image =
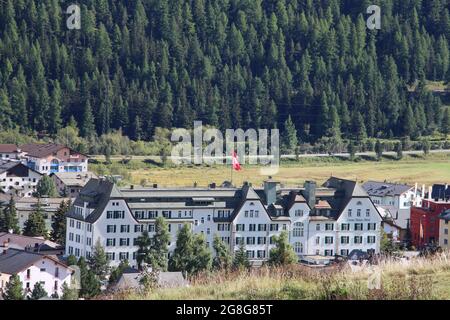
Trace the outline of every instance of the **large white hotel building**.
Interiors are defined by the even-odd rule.
[[[104,246],[112,266],[117,265],[126,258],[132,266],[136,266],[136,240],[145,229],[152,235],[154,228],[155,218],[161,216],[167,219],[171,233],[170,252],[174,250],[178,230],[186,223],[192,224],[193,233],[203,233],[212,250],[213,239],[216,234],[229,244],[231,252],[236,251],[241,243],[245,244],[248,256],[255,265],[269,258],[270,249],[274,246],[271,238],[284,231],[288,231],[290,242],[300,259],[315,256],[346,256],[354,250],[378,253],[380,245],[381,216],[370,198],[357,182],[331,177],[323,186],[318,187],[315,182],[306,182],[303,188],[285,188],[271,179],[265,182],[263,187],[256,188],[246,182],[241,188],[229,187],[189,188],[133,188],[119,189],[114,183],[100,179],[91,179],[81,191],[67,217],[66,254],[71,255],[89,257],[97,240]]]

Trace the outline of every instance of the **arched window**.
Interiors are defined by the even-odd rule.
[[[303,237],[304,235],[304,224],[300,222],[298,222],[294,224],[293,233],[293,237]]]
[[[357,203],[358,206],[361,206],[362,204],[361,200],[360,202],[359,200]]]
[[[51,162],[52,165],[59,165],[59,161],[57,159],[53,159]]]
[[[304,253],[303,252],[303,244],[301,242],[297,242],[295,243],[294,244],[294,249],[295,253],[300,254]]]

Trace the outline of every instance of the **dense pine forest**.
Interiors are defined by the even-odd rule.
[[[73,1],[43,0],[1,0],[0,6],[0,130],[16,128],[25,134],[36,132],[54,135],[69,123],[77,126],[82,137],[89,139],[120,129],[133,140],[151,140],[157,128],[192,127],[194,119],[219,128],[277,128],[295,127],[299,140],[305,142],[316,142],[322,139],[351,139],[409,137],[413,139],[449,128],[449,118],[440,97],[427,89],[427,80],[448,83],[450,76],[450,27],[449,0],[392,0],[376,1],[354,0],[141,0],[130,1],[104,0],[80,0],[82,30],[68,30],[66,9]],[[370,30],[366,28],[367,8],[371,4],[380,4],[382,11],[382,30]]]

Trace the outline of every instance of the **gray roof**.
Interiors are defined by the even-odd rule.
[[[199,206],[198,201],[210,201],[209,207],[221,208],[233,210],[231,216],[222,218],[214,217],[215,221],[233,221],[243,204],[247,201],[259,201],[264,205],[264,189],[253,188],[248,182],[241,188],[141,188],[117,188],[114,183],[103,179],[91,179],[81,191],[73,205],[84,207],[84,202],[93,211],[85,220],[91,223],[95,222],[104,211],[110,199],[124,199],[130,209],[193,209]],[[325,214],[332,219],[337,219],[351,198],[355,197],[364,198],[370,198],[357,182],[353,181],[335,178],[330,178],[322,188],[316,188],[317,210],[314,209],[313,215],[320,215]],[[282,216],[288,216],[289,208],[296,202],[305,202],[304,189],[300,188],[278,189],[277,194],[277,200],[274,207],[284,209]],[[277,211],[268,209],[264,206],[265,210],[271,219],[282,219]],[[84,220],[82,216],[76,214],[73,208],[69,211],[68,216],[75,219]],[[327,204],[326,208],[319,204]]]
[[[4,273],[12,275],[21,272],[38,261],[42,259],[50,259],[62,265],[62,263],[56,259],[52,257],[47,255],[43,255],[36,253],[10,248],[5,251],[0,253],[0,273]]]
[[[90,172],[58,172],[58,173],[51,174],[55,176],[65,185],[71,187],[81,187],[85,186],[88,181],[93,178],[97,178],[97,177],[94,173]]]
[[[408,185],[391,183],[383,182],[369,181],[365,183],[362,186],[366,192],[371,196],[376,196],[380,197],[389,196],[398,196],[411,189],[413,187]]]

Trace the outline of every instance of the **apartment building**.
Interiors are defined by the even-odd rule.
[[[229,245],[232,252],[237,250],[242,242],[245,245],[249,259],[256,265],[268,259],[270,250],[274,247],[273,237],[280,235],[284,231],[288,232],[290,241],[300,260],[303,256],[314,255],[328,256],[345,255],[356,249],[366,252],[379,252],[381,217],[369,196],[356,182],[331,177],[322,187],[317,187],[315,182],[307,182],[304,187],[286,188],[271,179],[267,180],[262,187],[254,187],[247,182],[241,188],[229,187],[189,188],[129,188],[119,189],[114,183],[100,179],[91,179],[81,191],[67,217],[66,255],[84,256],[89,257],[97,240],[104,246],[112,265],[118,265],[121,260],[128,259],[132,266],[136,265],[137,238],[146,229],[152,236],[156,217],[163,217],[167,219],[171,236],[169,247],[170,253],[174,250],[178,230],[185,224],[191,224],[194,233],[203,233],[211,250],[215,234]]]
[[[43,175],[38,172],[30,168],[19,162],[8,161],[10,162],[0,162],[0,188],[3,193],[9,195],[20,197],[31,197],[36,190],[37,185],[42,176]]]

